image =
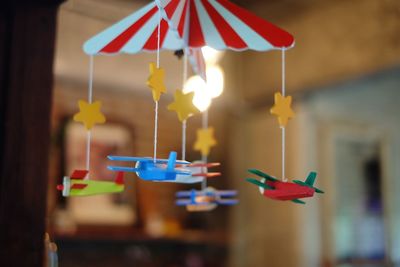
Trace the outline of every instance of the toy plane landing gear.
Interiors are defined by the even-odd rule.
[[[261,180],[250,178],[245,179],[249,182],[258,186],[261,193],[266,197],[277,200],[289,200],[295,203],[300,204],[305,204],[305,202],[299,199],[313,197],[315,192],[318,193],[324,193],[323,191],[313,186],[317,176],[317,172],[310,172],[305,182],[298,180],[293,180],[293,182],[283,182],[261,171],[254,169],[250,169],[249,172],[258,176],[262,178]]]

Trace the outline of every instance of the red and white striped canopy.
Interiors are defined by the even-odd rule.
[[[143,51],[156,51],[158,46],[158,26],[160,19],[159,7],[163,9],[160,30],[160,49],[179,50],[187,47],[198,48],[209,46],[220,50],[224,49],[243,50],[249,49],[261,51],[272,49],[288,48],[294,45],[294,39],[292,35],[242,8],[226,0],[156,0],[108,28],[87,41],[84,45],[84,51],[89,55],[102,54],[135,53]]]
[[[161,18],[160,26],[160,49],[173,50],[179,50],[184,48],[184,43],[174,31],[170,29],[166,20],[162,19],[157,5],[153,2],[152,2],[96,35],[84,43],[83,49],[88,55],[105,54],[112,54],[127,53],[132,54],[144,51],[153,52],[157,50],[158,46],[158,25]]]
[[[175,31],[169,27],[167,21],[162,18],[161,11],[154,1],[125,18],[86,41],[83,47],[85,53],[90,55],[127,53],[132,54],[144,51],[153,52],[157,50],[158,46],[158,27],[160,19],[160,50],[179,50],[184,49],[188,54],[189,59],[195,73],[199,75],[204,79],[206,75],[205,64],[201,49],[185,49],[185,44]]]
[[[194,48],[208,46],[220,50],[230,49],[239,51],[248,49],[260,51],[264,51],[274,49],[291,48],[294,44],[294,39],[292,35],[267,21],[238,6],[227,0],[155,0],[158,6],[164,10],[163,16],[169,23],[170,28],[174,29],[185,42],[185,46]]]

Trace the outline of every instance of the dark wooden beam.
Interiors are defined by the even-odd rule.
[[[0,266],[38,267],[43,265],[43,243],[45,228],[45,220],[48,162],[48,150],[50,134],[50,117],[52,94],[52,72],[56,27],[56,17],[58,5],[61,1],[7,1],[0,12],[0,243],[2,247],[0,251]]]

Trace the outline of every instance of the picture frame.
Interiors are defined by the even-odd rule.
[[[132,174],[125,173],[125,192],[118,194],[109,194],[86,197],[72,197],[66,199],[66,212],[70,221],[75,225],[124,226],[135,225],[138,221],[138,205],[136,195],[136,184]],[[129,127],[123,124],[114,122],[109,122],[106,124],[100,125],[96,125],[91,132],[89,179],[104,181],[113,181],[115,177],[116,173],[107,169],[108,160],[107,156],[112,154],[117,155],[132,155],[134,142],[132,132]],[[86,169],[86,152],[88,131],[80,124],[70,121],[65,125],[64,152],[64,158],[65,174],[69,175],[75,170]]]

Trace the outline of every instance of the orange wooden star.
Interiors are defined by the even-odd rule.
[[[180,121],[183,122],[195,113],[199,112],[199,110],[194,106],[193,102],[194,92],[189,93],[185,94],[180,90],[177,90],[174,95],[174,102],[167,106],[168,110],[175,111],[177,114]]]
[[[84,124],[87,130],[91,130],[91,129],[94,125],[98,123],[100,124],[105,123],[106,119],[104,115],[102,114],[100,110],[101,106],[101,102],[97,101],[93,103],[89,103],[84,100],[80,100],[78,101],[79,109],[80,111],[74,115],[73,119],[77,122],[80,122]]]
[[[294,118],[295,114],[291,107],[292,100],[291,96],[284,97],[280,92],[274,94],[275,103],[273,107],[271,108],[270,113],[278,117],[278,121],[281,127],[285,127],[287,124],[289,119]]]
[[[164,81],[165,74],[164,69],[160,68],[157,68],[156,64],[154,63],[150,63],[149,69],[150,71],[150,75],[147,81],[147,85],[149,86],[152,91],[153,99],[155,101],[159,101],[161,94],[166,92],[167,90]]]
[[[211,147],[215,146],[217,143],[216,139],[214,137],[214,130],[211,126],[209,128],[197,130],[197,139],[194,145],[194,150],[199,151],[200,151],[202,156],[208,156],[210,152]]]

